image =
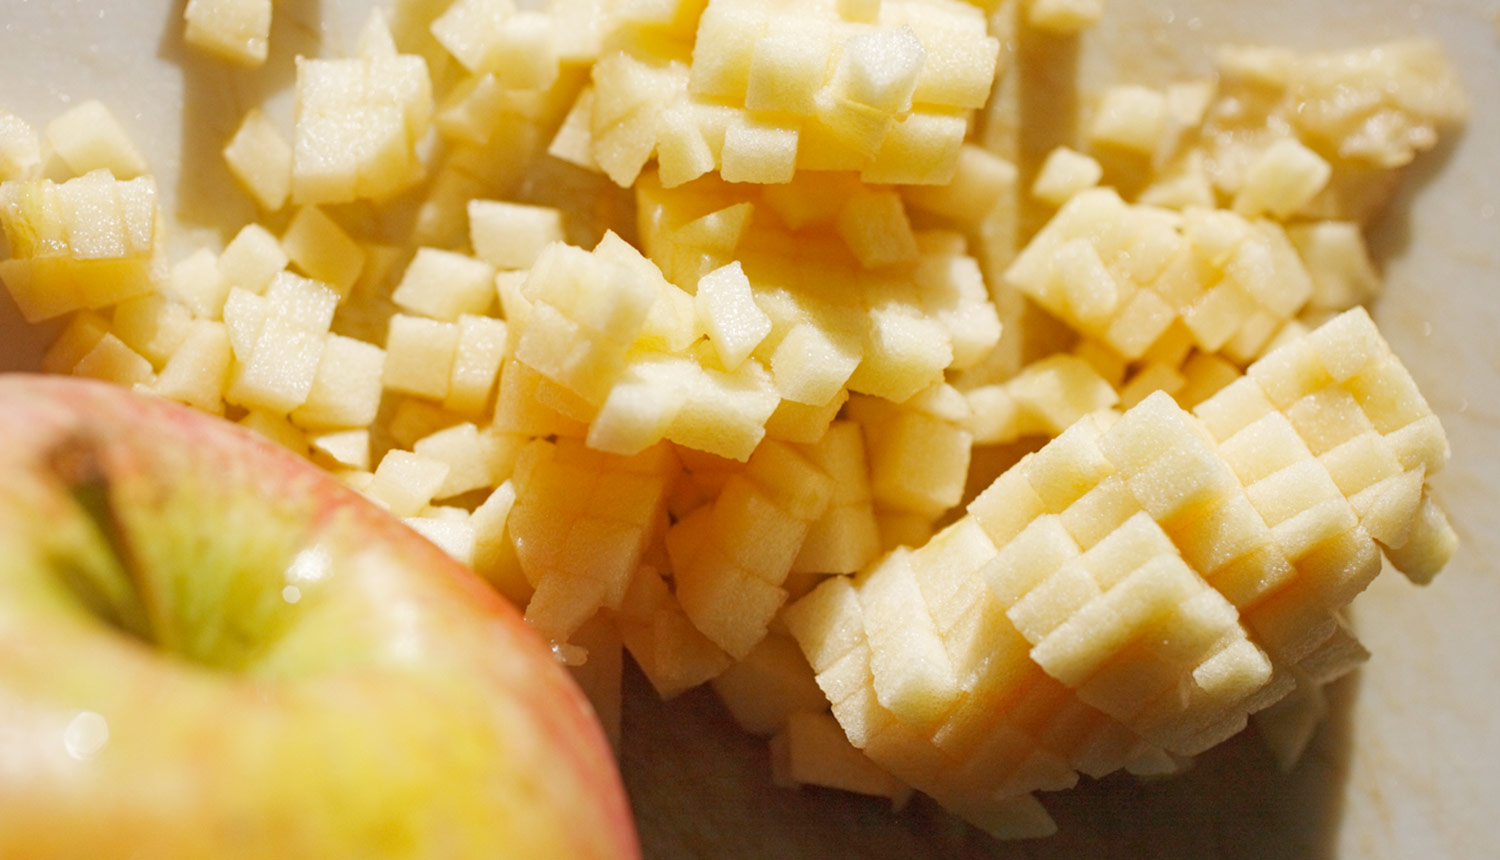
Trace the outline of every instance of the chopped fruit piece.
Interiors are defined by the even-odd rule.
[[[272,17],[272,0],[189,0],[183,12],[185,22],[184,39],[190,44],[231,62],[252,68],[261,65],[267,60]]]

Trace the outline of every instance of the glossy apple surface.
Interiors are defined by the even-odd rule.
[[[633,826],[615,765],[593,713],[560,665],[513,611],[469,572],[380,510],[312,467],[220,420],[118,388],[78,380],[0,375],[0,858],[608,858],[638,856]]]

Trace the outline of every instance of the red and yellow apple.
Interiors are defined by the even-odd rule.
[[[219,419],[98,382],[13,375],[0,382],[0,735],[0,856],[8,858],[148,857],[157,858],[628,858],[640,856],[627,802],[605,737],[586,701],[540,639],[480,580],[386,513],[303,462]]]

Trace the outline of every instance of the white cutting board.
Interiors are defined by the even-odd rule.
[[[1160,82],[1204,67],[1209,45],[1226,41],[1263,41],[1303,48],[1349,46],[1420,33],[1440,40],[1457,64],[1476,110],[1464,136],[1421,161],[1389,220],[1375,231],[1389,284],[1375,316],[1445,422],[1453,448],[1452,468],[1434,480],[1464,544],[1448,570],[1428,589],[1416,589],[1391,573],[1356,602],[1356,624],[1374,659],[1352,682],[1340,685],[1332,719],[1298,772],[1278,775],[1250,737],[1235,740],[1176,783],[1138,787],[1118,779],[1050,802],[1064,827],[1064,835],[1041,843],[999,846],[921,806],[892,817],[872,803],[819,792],[786,793],[768,789],[762,746],[730,729],[710,697],[699,690],[669,704],[655,703],[634,675],[626,714],[625,769],[650,857],[1030,857],[1331,858],[1491,860],[1500,850],[1500,489],[1500,93],[1500,3],[1495,0],[1257,0],[1111,0],[1106,24],[1084,40],[1079,72],[1085,87],[1111,80]],[[325,0],[278,0],[271,63],[254,75],[200,58],[180,45],[181,3],[174,0],[0,0],[0,105],[39,125],[80,99],[99,98],[111,108],[148,155],[182,245],[215,240],[215,230],[236,227],[252,213],[231,185],[216,153],[246,107],[290,81],[294,53],[338,53],[368,4]],[[25,328],[0,291],[0,370],[34,367],[48,332]]]

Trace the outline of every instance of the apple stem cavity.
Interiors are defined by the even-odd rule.
[[[101,544],[81,552],[74,548],[55,557],[53,568],[73,595],[96,617],[123,633],[151,645],[165,647],[169,644],[160,640],[163,625],[152,623],[149,604],[142,591],[146,584],[130,540],[116,509],[112,485],[100,446],[95,440],[73,435],[53,448],[46,459],[47,470],[64,488]]]

